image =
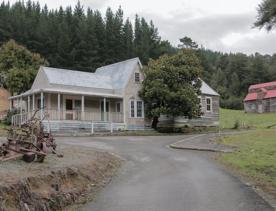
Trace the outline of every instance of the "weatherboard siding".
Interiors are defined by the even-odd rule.
[[[141,90],[142,86],[142,82],[144,79],[144,77],[142,73],[141,69],[138,64],[135,70],[130,76],[130,80],[129,80],[127,85],[125,89],[124,95],[125,117],[127,128],[135,129],[137,128],[141,128],[145,126],[145,122],[144,118],[131,118],[130,115],[130,101],[133,100],[142,100],[139,96],[139,90]],[[140,73],[140,83],[135,82],[135,73]]]
[[[258,100],[252,101],[254,100],[250,101],[244,102],[244,109],[246,113],[261,113],[276,112],[276,98],[270,98],[268,99]]]
[[[159,127],[171,127],[169,126],[178,127],[190,126],[201,127],[215,127],[219,125],[219,96],[206,95],[202,94],[200,98],[201,98],[201,106],[202,116],[199,118],[189,119],[185,117],[177,117],[173,118],[165,115],[161,115],[159,119]],[[211,106],[212,108],[210,112],[207,112],[206,98],[211,98],[211,102],[212,102]]]

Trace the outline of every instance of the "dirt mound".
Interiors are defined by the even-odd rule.
[[[2,179],[2,175],[0,174],[1,178],[0,189],[0,211],[6,211],[21,210],[26,211],[39,210],[43,211],[54,210],[62,210],[71,205],[78,203],[83,203],[86,201],[91,199],[100,188],[110,181],[112,176],[120,165],[120,159],[117,157],[105,152],[100,152],[90,151],[90,156],[86,156],[86,161],[85,163],[82,155],[82,161],[76,161],[72,164],[68,163],[67,167],[55,167],[54,169],[48,168],[40,173],[33,173],[30,171],[30,175],[23,178],[18,177],[18,179],[14,178],[11,182],[4,183],[5,178]],[[87,160],[92,155],[93,160],[87,161]]]

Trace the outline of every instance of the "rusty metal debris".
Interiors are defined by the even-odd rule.
[[[39,111],[37,110],[28,121],[27,121],[19,127],[13,127],[8,130],[7,142],[3,143],[0,147],[0,162],[18,158],[21,157],[26,162],[32,162],[36,160],[39,162],[43,162],[47,154],[50,153],[56,154],[56,148],[57,146],[51,133],[49,132],[45,132],[43,127],[42,120],[36,118],[36,113]],[[63,155],[57,155],[60,157]]]

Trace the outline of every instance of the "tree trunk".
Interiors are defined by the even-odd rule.
[[[153,129],[157,129],[157,125],[159,121],[158,119],[160,118],[156,116],[157,117],[153,117],[152,126]]]

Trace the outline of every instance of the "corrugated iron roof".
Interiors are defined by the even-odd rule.
[[[266,99],[271,98],[275,98],[276,96],[276,90],[267,90],[266,94],[264,98]]]
[[[111,79],[109,76],[99,75],[92,73],[77,71],[61,69],[45,67],[42,67],[47,77],[50,84],[66,85],[71,86],[75,86],[93,88],[112,89]]]
[[[248,93],[244,100],[245,102],[250,101],[257,100],[257,93]]]
[[[271,82],[263,83],[251,85],[249,88],[249,90],[254,89],[265,88],[271,86],[276,86],[276,81]]]
[[[90,88],[113,89],[121,89],[125,87],[132,72],[137,65],[137,64],[141,66],[141,63],[138,57],[131,59],[98,68],[95,73],[83,72],[79,71],[62,69],[46,67],[42,67],[48,79],[50,84],[67,85],[72,86],[76,86]]]
[[[112,84],[113,89],[121,89],[125,87],[126,86],[133,71],[137,66],[137,64],[142,68],[141,62],[140,62],[139,58],[134,58],[125,61],[101,67],[96,70],[96,75],[110,77],[111,79],[110,83]]]
[[[262,92],[265,93],[264,97],[262,99],[276,98],[276,90],[266,90]],[[253,101],[258,99],[258,93],[254,92],[252,93],[248,93],[244,100],[245,102],[249,101]]]
[[[204,94],[208,95],[219,96],[219,94],[215,91],[206,83],[202,80],[201,93]]]

